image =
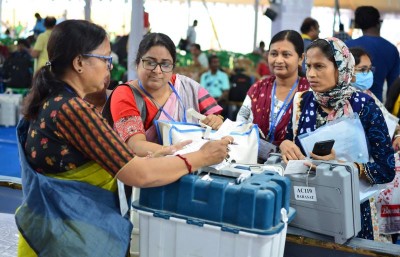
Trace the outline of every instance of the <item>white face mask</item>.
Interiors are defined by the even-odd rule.
[[[370,71],[366,74],[365,74],[362,72],[360,72],[356,73],[356,81],[353,83],[351,83],[353,87],[363,91],[368,89],[371,88],[371,87],[373,83],[373,75],[372,71]]]

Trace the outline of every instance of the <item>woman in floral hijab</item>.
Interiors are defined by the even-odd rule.
[[[358,169],[360,180],[364,180],[371,184],[380,184],[387,183],[393,180],[395,174],[394,165],[394,152],[386,124],[381,111],[372,98],[366,94],[356,91],[350,84],[354,70],[354,58],[345,44],[337,38],[329,38],[314,40],[306,51],[306,75],[312,90],[301,94],[298,98],[299,100],[293,103],[297,105],[297,113],[292,113],[296,116],[295,124],[289,123],[286,138],[280,146],[283,161],[304,159],[306,154],[301,146],[298,137],[303,134],[314,131],[323,125],[342,117],[347,117],[357,113],[363,127],[369,148],[370,161],[365,163],[354,163],[354,167]],[[373,233],[369,200],[361,203],[361,222],[362,227],[358,237],[373,240]],[[336,155],[333,149],[330,154],[325,156],[320,156],[310,153],[311,158],[318,160],[336,160]]]

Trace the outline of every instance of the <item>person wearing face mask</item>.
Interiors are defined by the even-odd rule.
[[[374,99],[376,104],[378,105],[386,119],[390,114],[382,102],[374,95],[370,89],[373,83],[374,75],[374,68],[372,64],[370,55],[361,47],[351,47],[349,49],[353,56],[355,60],[355,76],[351,82],[352,86],[360,90],[369,95]],[[379,202],[379,199],[387,199],[393,195],[387,193],[394,190],[389,185],[385,190],[381,192],[379,197],[372,197],[369,199],[371,204],[371,214],[374,231],[374,236],[375,240],[383,242],[396,242],[397,238],[397,235],[392,235],[393,240],[390,235],[384,234],[379,234],[379,219],[380,215],[378,215],[377,210],[377,206]],[[396,151],[400,151],[400,126],[397,124],[394,136],[392,142],[393,147]]]
[[[355,60],[355,75],[351,81],[351,85],[356,88],[372,97],[375,101],[376,105],[380,108],[384,116],[385,117],[389,117],[391,114],[385,107],[383,103],[374,95],[370,89],[372,87],[374,78],[374,73],[375,67],[372,66],[371,57],[363,48],[359,47],[353,47],[349,49],[353,56]],[[400,136],[395,136],[400,134],[400,128],[397,124],[396,130],[394,135],[392,144],[395,150],[400,150]]]

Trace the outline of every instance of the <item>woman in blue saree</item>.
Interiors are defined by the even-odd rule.
[[[296,124],[289,123],[287,136],[280,146],[284,161],[304,159],[306,154],[300,144],[299,137],[306,133],[314,131],[326,124],[343,117],[351,117],[354,113],[358,114],[369,147],[368,151],[371,158],[368,162],[362,163],[355,162],[354,167],[358,169],[360,179],[370,184],[383,184],[392,181],[395,175],[394,164],[394,151],[392,147],[391,140],[382,112],[370,96],[353,88],[350,83],[354,73],[354,58],[345,44],[337,38],[328,38],[326,39],[318,39],[312,42],[306,51],[306,75],[312,90],[304,93],[299,97],[299,102],[294,102],[298,107],[299,113],[293,113],[296,117]],[[361,203],[361,230],[357,237],[373,240],[373,232],[369,199]],[[336,154],[334,150],[327,156],[320,156],[310,153],[311,158],[319,160],[336,160]]]

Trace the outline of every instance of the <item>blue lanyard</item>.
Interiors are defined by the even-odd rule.
[[[169,82],[168,83],[169,85],[172,90],[177,97],[180,105],[182,107],[183,111],[183,122],[187,122],[186,115],[186,109],[181,98],[176,90],[173,85]],[[138,80],[138,82],[139,86],[144,93],[151,99],[154,100],[154,99],[150,93],[144,88],[140,80]],[[166,112],[163,108],[162,106],[158,106],[161,111],[166,115],[169,120],[174,121],[175,121],[171,116],[171,115]]]
[[[64,86],[65,89],[69,92],[74,94],[79,97],[79,96],[75,90],[69,85],[65,83]]]
[[[279,122],[281,118],[280,116],[285,114],[291,104],[293,100],[293,96],[289,101],[289,97],[290,97],[297,86],[299,81],[297,78],[297,80],[292,87],[285,99],[281,108],[279,109],[277,114],[275,118],[274,117],[275,98],[276,90],[276,81],[274,81],[272,94],[271,97],[270,118],[270,127],[269,132],[267,137],[268,141],[272,143],[274,140],[274,135],[277,125]]]

